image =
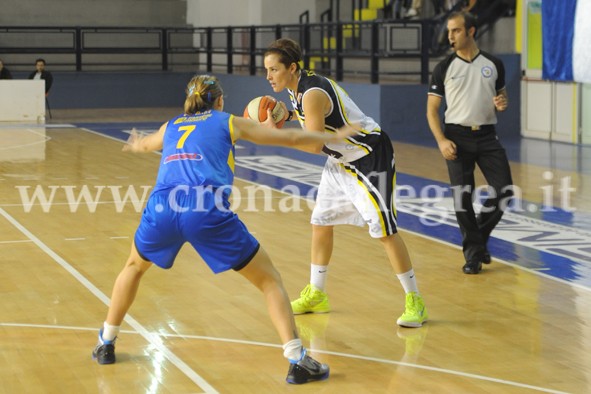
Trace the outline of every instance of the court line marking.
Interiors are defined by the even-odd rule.
[[[41,127],[42,124],[32,123],[11,123],[13,122],[6,123],[2,122],[1,124],[0,122],[0,132],[4,129],[20,129],[32,127]]]
[[[34,241],[30,240],[12,240],[0,241],[0,244],[5,244],[22,243],[29,243]]]
[[[485,381],[543,392],[558,394],[568,394],[565,392],[551,389],[487,376],[469,373],[442,368],[380,358],[324,350],[310,349],[311,352],[374,362],[385,364],[395,365],[420,369],[440,373],[475,379]],[[283,348],[281,345],[255,341],[194,335],[160,333],[152,335],[168,338],[193,339],[218,342],[235,343],[245,345],[279,348]],[[84,327],[64,326],[56,325],[9,323],[0,323],[0,326],[7,327],[46,328],[52,329],[96,331],[96,329]],[[121,333],[140,335],[137,331],[121,330]]]
[[[590,288],[555,277],[541,272],[530,269],[499,259],[495,258],[494,262],[499,262],[528,272],[549,279],[584,290],[590,291]],[[426,238],[439,243],[453,247],[457,249],[461,249],[460,246],[417,232],[402,228],[400,229],[402,230],[420,237]],[[86,128],[82,128],[80,129],[102,137],[107,138],[120,143],[123,142],[121,139]],[[235,177],[244,182],[255,185],[263,185],[243,178]],[[267,185],[266,186],[282,194],[291,195],[283,191]],[[304,200],[308,200],[301,196],[293,196]],[[160,152],[152,152],[159,155],[160,155]],[[471,376],[471,374],[467,374],[464,376]],[[548,391],[552,393],[556,391]]]
[[[498,262],[530,273],[539,276],[567,285],[591,292],[591,288],[583,285],[565,280],[542,272],[500,259],[495,257],[492,262]],[[462,250],[461,246],[434,237],[426,234],[415,231],[403,227],[399,227],[401,231],[445,245],[450,246],[458,250]],[[299,198],[306,201],[310,201],[308,199],[302,196],[297,196],[267,185],[266,186],[279,193]],[[255,185],[264,185],[242,178],[236,178],[243,182]]]
[[[25,128],[25,130],[32,133],[33,134],[43,137],[43,139],[22,144],[13,145],[1,148],[0,147],[0,151],[3,150],[11,150],[20,148],[24,148],[40,144],[44,144],[52,139],[49,137],[33,129],[29,128]],[[1,129],[0,129],[1,132],[3,130]]]
[[[591,254],[585,248],[576,246],[585,246],[590,243],[591,233],[582,228],[574,228],[538,218],[528,217],[510,209],[503,215],[503,219],[492,234],[491,238],[521,246],[546,254],[550,254],[569,259],[587,269],[590,268]],[[266,184],[274,186],[276,181],[296,182],[310,187],[307,196],[318,186],[321,180],[319,167],[315,165],[295,159],[285,157],[279,154],[259,154],[236,157],[236,167],[268,175],[262,180]],[[396,209],[416,219],[431,218],[427,220],[436,224],[442,224],[458,228],[453,207],[453,196],[439,196],[435,198],[417,198],[415,186],[411,181],[409,185],[399,185],[404,192],[409,186],[413,193],[404,193],[396,199]],[[543,208],[522,199],[518,205],[525,204],[536,209],[529,212],[535,212]],[[567,238],[563,244],[557,239],[558,233]],[[542,238],[531,241],[527,238],[536,238],[535,234],[544,234]],[[446,188],[445,183],[435,182],[438,187]],[[420,231],[431,235],[430,228]],[[422,196],[424,189],[419,192]],[[300,188],[298,195],[302,195]],[[583,245],[576,242],[582,241]]]
[[[57,124],[37,123],[10,123],[6,124],[0,124],[0,132],[2,129],[19,128],[17,129],[28,128],[42,128],[40,127],[47,128],[76,128],[75,124]]]
[[[336,352],[317,350],[315,352],[345,357],[361,359],[428,370],[499,383],[551,393],[564,393],[559,391],[488,377],[445,369],[390,360]],[[169,360],[182,371],[197,384],[202,388],[206,387],[211,390],[205,392],[217,392],[187,365],[166,347],[160,344],[159,335],[150,333],[138,322],[128,314],[124,320],[137,331],[121,331],[141,335],[158,350],[162,352]],[[41,249],[72,275],[108,307],[109,298],[69,264],[54,252],[0,207],[0,215],[2,215]],[[279,345],[249,341],[186,335],[160,334],[165,337],[178,337],[247,344],[271,347],[282,347]],[[571,285],[574,283],[562,280],[501,260],[496,260],[512,266]],[[403,229],[404,231],[460,249],[458,246],[420,233]],[[87,129],[82,130],[119,142],[123,141],[104,134]],[[237,178],[245,182],[256,185],[260,184],[241,178]],[[97,329],[71,327],[70,329],[96,330]],[[267,186],[280,193],[289,194],[275,188]],[[56,328],[56,326],[45,325],[40,327]],[[0,323],[3,326],[9,326],[9,323]],[[35,327],[34,325],[18,325],[22,326]],[[182,369],[177,362],[184,366]]]
[[[540,276],[563,284],[578,288],[582,290],[591,291],[591,288],[587,287],[587,286],[572,282],[550,275],[540,272],[544,269],[535,269],[524,267],[515,263],[510,262],[499,258],[493,257],[492,263],[498,262],[512,267],[518,269],[528,272],[536,276]],[[421,233],[407,229],[401,228],[402,231],[412,234],[419,237],[426,238],[432,241],[452,247],[458,250],[462,250],[462,247],[458,245]]]
[[[493,262],[498,262],[530,273],[539,276],[586,291],[591,291],[591,288],[581,284],[565,280],[552,275],[545,274],[543,271],[548,271],[550,268],[530,268],[495,257]],[[440,239],[426,234],[401,227],[400,230],[419,237],[451,247],[457,250],[462,250],[461,246]],[[241,181],[249,184],[266,187],[278,193],[292,197],[296,197],[307,202],[311,201],[302,196],[297,196],[267,185],[258,183],[242,178],[236,178]],[[19,207],[25,205],[21,203],[6,203],[0,205],[0,207]],[[66,202],[52,202],[52,205],[63,206],[72,205],[72,203]],[[114,204],[116,201],[100,201],[95,204],[100,205]],[[83,238],[69,238],[68,241],[83,240]],[[128,203],[140,202],[139,200],[129,199]],[[39,203],[34,203],[33,206],[37,206],[42,205]],[[5,241],[0,243],[14,242],[12,241]],[[130,237],[121,236],[121,239]],[[29,242],[27,241],[17,241],[20,242]],[[135,212],[142,212],[140,210]],[[277,197],[279,200],[281,197]]]
[[[131,326],[155,348],[159,351],[175,366],[190,379],[208,394],[218,393],[215,389],[180,358],[162,344],[157,335],[151,333],[136,320],[131,315],[127,314],[124,320]],[[69,273],[89,291],[101,301],[108,306],[110,302],[109,298],[99,289],[64,259],[61,257],[4,210],[0,207],[0,214],[22,233],[33,242],[44,252]]]

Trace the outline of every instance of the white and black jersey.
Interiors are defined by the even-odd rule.
[[[325,130],[331,132],[347,124],[355,124],[360,126],[362,135],[356,135],[335,143],[327,143],[322,151],[341,162],[352,162],[372,152],[374,146],[379,143],[381,130],[379,125],[370,117],[365,115],[342,88],[336,83],[328,78],[318,75],[311,71],[301,69],[300,78],[298,82],[297,93],[288,89],[291,102],[297,114],[300,124],[304,127],[305,113],[303,106],[303,98],[310,90],[320,90],[330,99],[331,107],[325,117]]]
[[[461,58],[455,53],[442,60],[434,69],[428,94],[444,97],[446,101],[445,124],[457,124],[465,126],[476,126],[497,124],[497,120],[493,97],[497,95],[499,91],[505,88],[505,70],[501,60],[481,50],[478,55],[470,62]]]

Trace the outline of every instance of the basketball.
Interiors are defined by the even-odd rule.
[[[281,128],[285,122],[285,112],[283,108],[275,98],[267,95],[268,96],[260,96],[253,99],[249,102],[244,111],[244,117],[260,122],[264,122],[267,118],[267,109],[271,109],[273,120],[275,123],[277,128]]]

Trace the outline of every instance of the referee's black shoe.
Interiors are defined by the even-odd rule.
[[[487,249],[486,249],[483,255],[482,263],[486,264],[490,264],[491,262],[491,256]]]
[[[482,262],[478,261],[474,261],[476,262],[467,262],[463,267],[463,272],[466,274],[477,274],[481,271],[482,267]]]

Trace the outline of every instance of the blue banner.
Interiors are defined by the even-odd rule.
[[[542,0],[542,18],[543,60],[542,75],[544,79],[556,81],[591,82],[591,28],[589,21],[591,14],[591,0]]]
[[[591,25],[590,21],[591,17],[591,0],[578,0],[575,15],[575,29],[573,41],[573,77],[576,82],[591,83]]]
[[[574,33],[574,26],[576,6],[577,0],[542,0],[542,10],[543,66],[542,71],[544,79],[559,81],[573,81],[572,49]]]

